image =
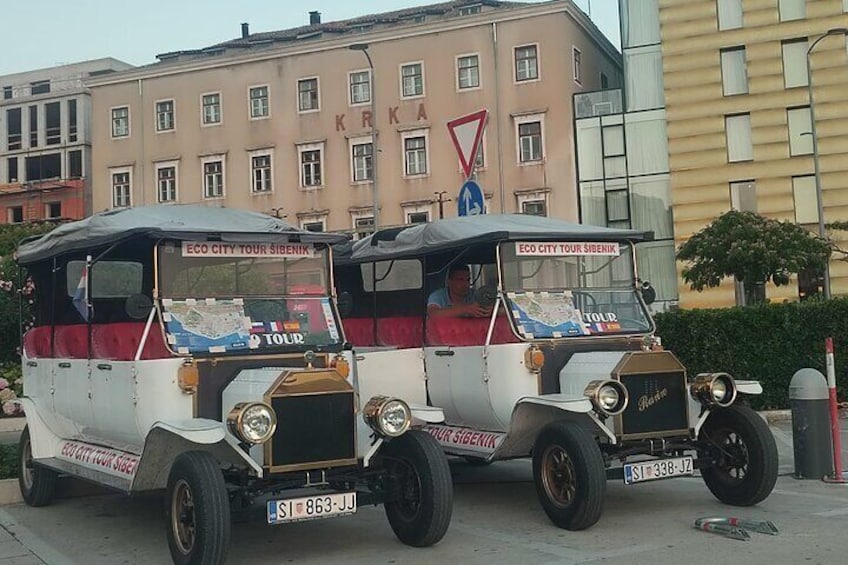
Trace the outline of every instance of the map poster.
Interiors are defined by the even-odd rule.
[[[539,292],[508,293],[513,317],[520,333],[525,337],[530,339],[539,338],[557,338],[580,335],[588,335],[590,332],[582,318],[581,312],[573,306],[573,297],[571,291]]]
[[[248,349],[250,345],[250,330],[246,327],[243,300],[188,300],[163,300],[163,320],[166,326],[166,331],[169,344],[179,353],[204,352],[217,353]]]

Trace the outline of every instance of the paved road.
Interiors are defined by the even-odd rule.
[[[652,563],[673,565],[695,562],[701,565],[741,562],[750,564],[848,563],[848,486],[792,479],[791,423],[773,425],[781,455],[781,475],[773,495],[756,508],[739,509],[723,506],[714,499],[698,477],[629,486],[610,481],[604,514],[598,525],[584,532],[569,532],[552,527],[537,504],[527,461],[498,463],[486,468],[472,467],[459,460],[451,462],[457,487],[452,527],[440,545],[425,549],[408,548],[396,541],[380,508],[364,508],[354,517],[269,528],[260,524],[235,524],[230,555],[231,563],[349,563],[353,564],[402,563],[412,565],[438,563],[488,564],[513,563],[543,564],[554,563],[570,564],[602,561],[606,564]],[[33,509],[21,504],[0,508],[0,523],[41,560],[11,561],[3,558],[3,542],[0,536],[0,565],[16,563],[154,564],[170,562],[165,540],[162,503],[157,497],[131,498],[113,495],[59,500],[48,508]],[[740,542],[692,529],[694,518],[711,515],[731,515],[773,521],[782,531],[777,537],[753,534],[750,542]],[[843,442],[848,460],[848,422],[843,421]]]

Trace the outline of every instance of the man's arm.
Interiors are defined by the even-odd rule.
[[[427,306],[428,316],[433,317],[485,317],[491,314],[491,309],[487,309],[480,306],[475,303],[455,305],[444,307],[432,303]]]

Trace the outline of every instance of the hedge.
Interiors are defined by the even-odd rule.
[[[0,479],[18,478],[19,460],[19,448],[17,443],[13,444],[0,444]]]
[[[848,298],[839,298],[828,301],[806,301],[802,303],[768,304],[736,308],[679,310],[656,315],[657,331],[666,350],[673,351],[686,366],[690,376],[703,372],[726,372],[738,379],[760,380],[765,391],[761,396],[752,399],[752,406],[758,409],[780,409],[789,407],[788,389],[791,378],[796,371],[805,367],[815,368],[825,374],[825,338],[834,338],[836,379],[839,399],[844,401],[848,393]]]

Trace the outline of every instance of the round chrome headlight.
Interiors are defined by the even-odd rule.
[[[410,425],[412,420],[410,407],[402,400],[384,396],[375,396],[368,401],[363,410],[363,416],[367,424],[378,434],[389,437],[397,437],[406,432]]]
[[[261,402],[254,402],[250,403],[239,403],[234,406],[227,418],[228,427],[231,432],[244,442],[252,444],[260,444],[269,440],[273,435],[276,429],[277,422],[274,410],[266,404]]]
[[[729,375],[725,373],[704,373],[696,376],[690,386],[692,396],[703,404],[708,405],[714,405],[726,407],[732,404],[736,400],[737,391],[734,379]]]
[[[584,395],[591,400],[596,410],[607,416],[614,416],[619,414],[625,410],[627,406],[629,397],[626,388],[619,381],[611,380],[596,380],[590,382],[584,390]]]

